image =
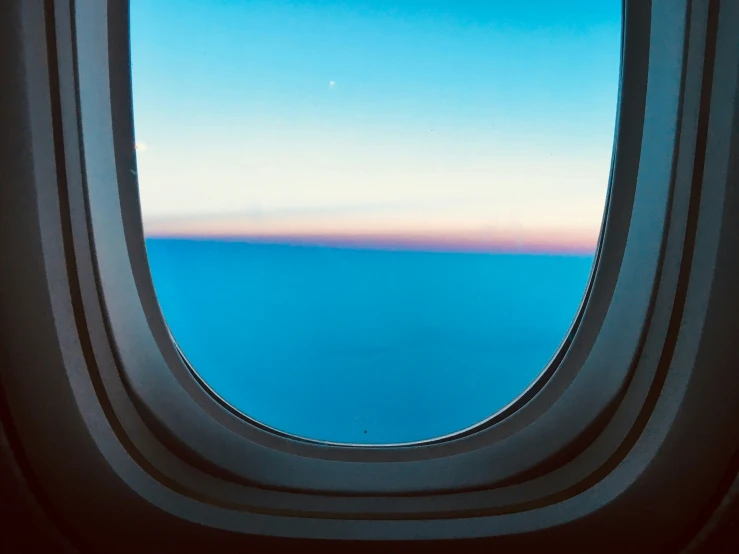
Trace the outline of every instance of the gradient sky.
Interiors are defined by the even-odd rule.
[[[435,242],[440,240],[545,243],[563,248],[594,244],[600,226],[612,153],[620,56],[621,0],[482,0],[131,0],[132,63],[138,167],[143,215],[149,235],[180,235],[350,237],[382,236]]]

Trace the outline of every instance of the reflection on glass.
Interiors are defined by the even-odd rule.
[[[617,0],[482,2],[387,0],[255,0],[250,2],[191,0],[131,1],[132,66],[139,180],[150,265],[160,306],[184,355],[213,391],[243,413],[281,431],[322,441],[379,444],[419,441],[453,433],[484,420],[516,398],[540,374],[566,334],[585,291],[599,232],[610,170],[620,59],[621,3]]]

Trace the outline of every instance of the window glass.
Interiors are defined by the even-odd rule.
[[[283,432],[328,442],[381,444],[413,442],[451,434],[482,422],[514,400],[538,377],[563,341],[582,300],[599,234],[609,176],[617,101],[621,37],[620,0],[433,1],[392,0],[131,0],[132,69],[138,174],[150,266],[160,307],[183,354],[213,392],[246,415]]]

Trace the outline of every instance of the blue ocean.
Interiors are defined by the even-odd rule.
[[[218,395],[242,412],[274,428],[303,437],[334,442],[385,444],[423,440],[459,431],[485,419],[519,395],[543,369],[564,338],[580,304],[590,273],[593,256],[419,252],[264,244],[228,241],[148,238],[147,249],[158,300],[175,339],[194,368]]]

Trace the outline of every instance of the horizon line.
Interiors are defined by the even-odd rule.
[[[482,253],[499,254],[503,253],[593,255],[597,246],[597,240],[586,240],[566,241],[548,240],[544,237],[533,238],[529,237],[488,238],[467,234],[458,235],[388,234],[288,234],[208,233],[185,232],[179,231],[145,233],[145,239],[237,242],[249,244],[370,250],[454,253]]]

